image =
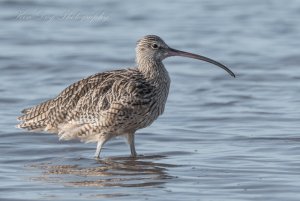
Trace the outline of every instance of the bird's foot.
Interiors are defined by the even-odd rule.
[[[131,157],[133,158],[137,158],[137,153],[135,152],[133,153],[131,153]]]

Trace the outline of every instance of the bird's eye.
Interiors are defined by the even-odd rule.
[[[155,42],[153,45],[152,43],[152,48],[155,49],[159,48],[158,47],[158,46]]]

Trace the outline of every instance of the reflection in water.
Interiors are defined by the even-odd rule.
[[[72,186],[97,186],[102,187],[106,186],[129,187],[159,186],[165,183],[167,179],[173,178],[167,174],[167,168],[172,167],[176,167],[175,165],[153,162],[153,160],[157,160],[166,157],[159,155],[152,156],[141,156],[136,158],[136,159],[128,157],[114,157],[101,160],[82,159],[75,161],[75,164],[54,164],[54,162],[30,165],[31,167],[38,168],[43,170],[43,175],[35,179],[51,182],[61,182],[65,185]],[[59,163],[63,163],[60,160]]]

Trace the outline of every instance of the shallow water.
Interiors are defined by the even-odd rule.
[[[1,137],[0,148],[0,200],[10,201],[15,200],[179,200],[300,200],[300,176],[300,112],[300,83],[300,2],[296,0],[246,1],[227,0],[223,1],[153,1],[149,2],[129,1],[122,3],[115,1],[69,1],[1,0],[0,5],[1,40],[0,73],[0,133]],[[158,34],[172,47],[201,54],[215,59],[229,66],[238,76],[234,80],[222,70],[206,63],[182,58],[171,58],[164,61],[173,81],[165,113],[150,127],[139,131],[136,137],[136,147],[139,155],[136,160],[129,157],[130,150],[122,138],[108,142],[104,148],[101,161],[92,159],[96,144],[84,144],[74,141],[62,142],[54,135],[27,132],[14,128],[19,111],[26,107],[55,96],[64,88],[78,79],[97,72],[134,65],[134,49],[136,40],[147,34]]]

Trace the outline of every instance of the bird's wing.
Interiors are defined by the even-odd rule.
[[[43,130],[56,133],[62,131],[67,124],[68,130],[71,128],[82,132],[89,127],[92,131],[101,127],[112,127],[124,122],[133,115],[143,115],[146,111],[146,105],[151,101],[151,87],[145,81],[140,73],[134,69],[126,69],[106,72],[96,74],[76,82],[65,89],[55,98],[42,103],[36,106],[23,110],[24,115],[17,118],[22,121],[17,127],[31,130]],[[95,128],[91,129],[90,126],[95,126]],[[80,126],[85,129],[79,129]]]
[[[77,101],[76,99],[76,105],[71,103],[73,109],[72,112],[69,112],[66,118],[68,121],[77,120],[80,118],[90,118],[99,120],[100,116],[109,113],[113,113],[117,114],[121,116],[124,111],[131,110],[149,103],[151,99],[150,93],[153,91],[152,88],[143,78],[138,72],[128,70],[126,71],[113,71],[113,74],[107,75],[101,82],[94,86],[89,88]]]
[[[23,110],[22,113],[24,113],[22,116],[18,117],[18,120],[24,121],[17,126],[20,128],[24,128],[30,130],[43,130],[48,127],[46,130],[57,132],[57,125],[64,122],[69,113],[72,112],[81,98],[85,97],[88,92],[93,91],[94,88],[98,86],[102,86],[102,82],[103,82],[114,74],[121,73],[122,70],[117,71],[113,71],[101,73],[96,74],[86,78],[74,83],[65,89],[55,98],[44,102],[35,106]],[[103,85],[103,90],[108,86]]]

